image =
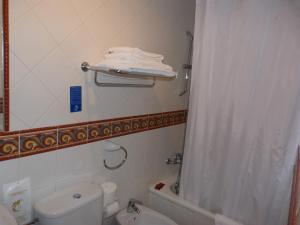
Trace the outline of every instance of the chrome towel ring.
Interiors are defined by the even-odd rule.
[[[122,146],[121,146],[109,141],[106,141],[106,144],[107,142],[109,148],[106,148],[105,151],[113,152],[118,151],[123,151],[125,155],[124,154],[124,158],[118,165],[112,166],[108,165],[107,160],[105,159],[103,160],[104,166],[106,169],[111,170],[115,170],[121,167],[122,166],[123,166],[127,159],[128,155],[127,149]]]

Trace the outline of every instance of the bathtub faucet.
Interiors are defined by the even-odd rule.
[[[142,205],[142,202],[135,199],[130,199],[127,206],[127,212],[130,213],[135,213],[139,214],[140,213],[140,209],[135,205],[138,204]]]
[[[182,153],[176,153],[175,155],[169,158],[167,158],[166,163],[166,164],[170,165],[171,164],[180,164],[182,163],[183,155]]]

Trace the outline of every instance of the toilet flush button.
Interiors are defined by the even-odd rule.
[[[76,199],[80,199],[81,198],[81,194],[77,193],[73,195],[73,198]]]

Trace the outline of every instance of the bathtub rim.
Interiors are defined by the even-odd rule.
[[[164,198],[187,209],[191,210],[204,215],[212,219],[213,221],[215,218],[215,214],[204,209],[198,206],[191,203],[184,199],[179,196],[176,195],[171,191],[170,186],[175,182],[176,178],[174,177],[169,177],[171,178],[164,179],[157,182],[149,187],[149,191],[150,193]],[[155,185],[159,183],[164,183],[165,185],[161,190],[157,190],[155,189]]]

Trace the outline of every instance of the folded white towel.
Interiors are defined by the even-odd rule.
[[[124,47],[113,47],[115,48],[111,48],[105,53],[108,54],[129,54],[132,56],[140,57],[140,58],[156,60],[162,61],[164,58],[162,55],[148,52],[146,52],[138,48]]]
[[[110,65],[126,65],[129,67],[133,67],[137,68],[141,67],[146,69],[155,69],[160,70],[173,71],[172,67],[171,67],[168,65],[161,63],[150,61],[143,60],[129,59],[117,60],[119,59],[104,59],[101,63],[101,64]]]
[[[228,218],[223,215],[217,214],[215,216],[215,225],[242,225],[242,224]]]
[[[163,76],[171,78],[172,77],[174,77],[178,74],[173,71],[168,69],[164,69],[153,67],[147,67],[140,65],[136,64],[122,63],[112,62],[101,62],[97,67],[102,70],[108,71],[112,69],[115,70],[123,71],[124,72],[138,74],[142,75],[157,76]]]
[[[129,60],[134,60],[139,61],[137,60],[146,61],[160,63],[162,63],[162,58],[148,57],[146,57],[140,54],[124,53],[107,53],[109,54],[105,54],[104,58],[107,59],[122,60],[126,60],[131,59]]]
[[[97,67],[103,70],[108,71],[111,69],[115,70],[119,70],[125,72],[138,74],[140,75],[173,77],[177,75],[173,70],[171,66],[167,65],[162,62],[163,56],[158,54],[145,52],[137,48],[123,47],[118,47],[116,48],[110,48],[104,56],[104,60],[100,62]]]

